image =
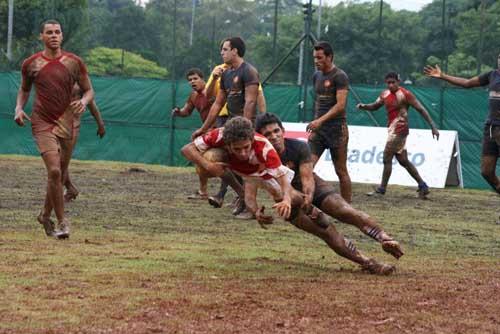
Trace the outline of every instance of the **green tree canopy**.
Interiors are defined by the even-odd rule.
[[[120,49],[113,49],[102,47],[98,47],[90,51],[86,61],[88,68],[90,74],[106,76],[123,76],[132,77],[155,78],[166,78],[169,72],[164,68],[149,60],[144,59],[139,55]]]

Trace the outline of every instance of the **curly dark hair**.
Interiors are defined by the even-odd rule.
[[[229,145],[235,142],[246,140],[253,140],[254,134],[254,129],[251,121],[241,116],[237,116],[229,120],[225,124],[223,134],[223,140],[226,145]]]

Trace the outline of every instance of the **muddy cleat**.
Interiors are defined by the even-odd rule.
[[[68,203],[76,199],[79,194],[78,189],[77,191],[76,188],[72,190],[67,190],[64,195],[64,199],[65,203]]]
[[[223,198],[220,198],[216,196],[211,196],[209,197],[208,198],[208,203],[215,208],[221,208],[223,204]]]
[[[384,251],[390,254],[396,258],[397,259],[398,259],[405,254],[404,253],[401,247],[397,241],[393,240],[386,240],[381,242],[382,247]]]
[[[246,207],[244,199],[238,198],[238,199],[232,212],[232,214],[236,216],[245,211]]]
[[[70,232],[70,222],[66,219],[65,219],[61,222],[59,222],[58,227],[58,228],[55,232],[55,236],[59,239],[65,239],[69,238]]]
[[[255,219],[255,215],[249,211],[245,208],[243,211],[236,215],[235,216],[236,219],[244,220],[248,220]]]
[[[418,186],[418,191],[417,189],[418,195],[418,197],[421,199],[428,199],[427,196],[430,192],[429,188],[426,183],[422,183],[424,184]]]
[[[188,196],[187,198],[191,200],[206,200],[208,199],[208,195],[199,191],[197,191],[197,192]]]
[[[53,221],[49,218],[43,218],[42,214],[40,214],[37,218],[38,221],[44,228],[46,235],[50,237],[55,236],[55,225]]]
[[[369,192],[365,195],[370,196],[381,196],[385,195],[386,190],[385,189],[381,187],[378,187],[373,190],[375,191]]]
[[[393,274],[396,270],[394,266],[382,263],[380,263],[373,259],[370,259],[368,262],[362,265],[362,269],[369,272],[370,274],[385,275],[389,275]]]

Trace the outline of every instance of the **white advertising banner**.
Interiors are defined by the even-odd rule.
[[[434,140],[430,129],[426,130],[418,129],[411,129],[406,144],[409,159],[417,169],[419,173],[428,185],[435,188],[443,188],[447,185],[453,185],[463,187],[458,140],[458,135],[456,131],[441,130],[439,141]],[[349,137],[347,165],[352,182],[380,184],[383,170],[383,153],[387,138],[387,128],[359,126],[349,126]],[[331,159],[330,153],[327,149],[315,166],[315,172],[324,179],[330,181],[338,181]],[[398,164],[394,157],[392,173],[388,184],[395,184],[409,186],[416,186],[416,183],[406,170]],[[307,140],[306,123],[288,123],[283,123],[286,137]]]

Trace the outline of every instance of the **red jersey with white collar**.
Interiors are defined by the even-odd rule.
[[[229,152],[229,168],[243,176],[248,176],[259,177],[266,179],[277,178],[285,174],[286,170],[282,164],[279,155],[269,141],[263,136],[256,133],[252,145],[251,153],[248,160],[244,161],[239,160]],[[224,147],[223,134],[224,128],[218,128],[210,131],[204,135],[196,138],[193,142],[199,151],[204,152],[211,148],[217,148]]]
[[[72,93],[74,83],[79,81],[81,76],[87,75],[87,70],[81,59],[77,56],[71,53],[63,51],[60,57],[52,59],[45,57],[42,52],[38,52],[24,61],[22,65],[23,87],[23,91],[29,91],[32,84],[34,84],[36,93],[33,105],[32,120],[32,128],[33,132],[51,131],[63,138],[71,138],[73,125],[73,113],[69,111],[69,106],[72,100]]]
[[[414,100],[415,96],[409,91],[402,87],[400,87],[394,94],[388,89],[384,90],[377,99],[377,102],[383,102],[387,111],[389,132],[397,134],[406,135],[409,133],[408,116],[408,109],[410,104],[409,102]]]

